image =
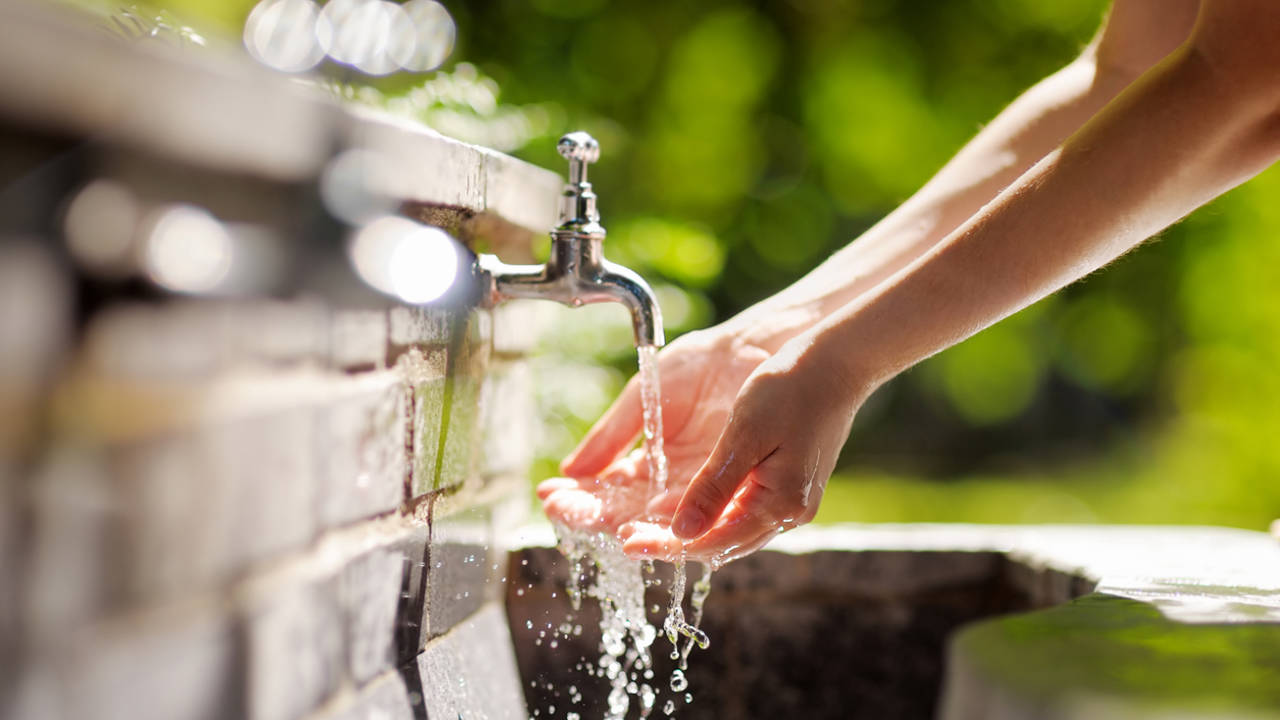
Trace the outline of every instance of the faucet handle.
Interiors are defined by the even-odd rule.
[[[599,226],[599,214],[595,204],[597,198],[587,177],[587,165],[598,160],[600,153],[599,142],[585,131],[575,131],[562,136],[557,144],[557,152],[569,161],[569,182],[562,195],[559,230],[580,232],[586,231],[603,236],[604,229]]]
[[[594,137],[583,131],[575,131],[561,137],[557,144],[559,154],[569,160],[570,166],[571,182],[586,182],[586,166],[597,161],[600,154],[599,144]],[[579,178],[573,177],[580,174]]]

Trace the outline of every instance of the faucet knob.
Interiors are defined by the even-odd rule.
[[[562,136],[557,144],[557,152],[569,161],[569,181],[562,195],[559,230],[579,233],[586,232],[603,237],[604,229],[599,224],[600,217],[596,205],[597,198],[587,177],[587,165],[598,160],[600,153],[599,142],[585,131],[575,131]]]
[[[599,142],[585,131],[575,131],[561,137],[557,144],[558,153],[570,161],[571,170],[580,165],[585,177],[585,166],[598,160],[600,152]]]

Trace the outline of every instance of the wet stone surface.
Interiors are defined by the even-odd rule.
[[[653,646],[657,715],[669,698],[681,719],[722,718],[928,718],[934,714],[942,677],[945,640],[954,629],[976,619],[1026,608],[1026,596],[1006,583],[1007,562],[994,552],[836,552],[801,555],[764,551],[731,564],[714,574],[702,626],[712,640],[709,649],[693,651],[689,661],[687,692],[673,693],[667,683],[675,663],[669,658],[670,646],[662,637]],[[604,713],[606,682],[583,671],[599,658],[598,607],[589,602],[572,614],[563,590],[568,571],[555,548],[528,548],[510,555],[507,604],[530,713],[552,707],[598,718]],[[651,622],[661,623],[666,603],[670,566],[658,564],[662,584],[646,593]],[[579,689],[582,700],[571,705],[570,685]],[[557,632],[566,622],[571,633]]]
[[[527,717],[523,707],[511,638],[506,631],[502,608],[496,603],[492,603],[455,627],[448,633],[432,641],[417,659],[417,667],[421,678],[424,707],[428,718],[485,718],[489,720],[523,720]]]

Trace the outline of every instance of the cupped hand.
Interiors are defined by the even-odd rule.
[[[627,554],[670,559],[680,556],[703,559],[718,565],[756,550],[779,533],[813,519],[840,450],[848,436],[854,413],[866,396],[866,390],[845,379],[831,362],[824,361],[805,336],[800,336],[755,369],[743,385],[708,457],[688,484],[669,528],[642,520],[626,524],[619,530]]]
[[[649,499],[649,467],[642,449],[629,453],[641,432],[643,421],[639,377],[633,377],[617,400],[560,468],[567,477],[547,480],[537,488],[549,518],[573,528],[612,531],[627,522],[644,519],[667,525],[687,485],[709,456],[726,423],[733,402],[746,378],[769,357],[769,352],[749,343],[730,331],[715,328],[683,335],[660,353],[658,362],[662,396],[665,447],[668,463],[667,491]]]

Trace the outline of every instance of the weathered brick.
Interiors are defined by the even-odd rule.
[[[448,508],[439,507],[432,521],[427,586],[427,637],[434,637],[444,634],[478,609],[496,593],[493,577],[492,549],[494,545],[493,531],[489,509],[480,506],[448,513]]]
[[[409,484],[410,496],[416,498],[434,489],[437,473],[437,458],[439,454],[440,428],[444,411],[446,351],[442,349],[426,351],[414,348],[399,357],[395,369],[411,393],[412,403],[411,427],[412,441],[410,449]]]
[[[224,336],[217,327],[182,310],[166,310],[138,304],[113,307],[94,317],[88,328],[85,352],[88,369],[95,375],[113,378],[136,379],[152,382],[159,380],[187,380],[211,375],[226,365],[228,350],[222,342]]]
[[[490,354],[488,338],[489,313],[480,311],[469,313],[465,322],[466,335],[450,346],[446,364],[447,376],[443,384],[419,383],[417,417],[414,448],[415,462],[413,493],[415,497],[429,491],[456,488],[475,476],[477,454],[479,450],[479,395]],[[438,469],[434,474],[427,473],[432,468]]]
[[[301,406],[256,417],[233,418],[200,432],[199,439],[202,466],[207,469],[213,497],[206,521],[211,521],[216,529],[215,561],[229,569],[236,569],[301,546],[314,536],[317,525],[315,516],[317,475],[312,448],[315,415],[311,407]]]
[[[389,546],[401,564],[401,585],[396,617],[396,661],[399,665],[412,660],[421,652],[427,639],[426,622],[427,565],[430,529],[427,524],[411,521]]]
[[[32,243],[14,243],[5,238],[6,242],[0,243],[0,305],[5,311],[0,313],[0,389],[11,382],[18,384],[36,381],[52,370],[51,361],[63,352],[70,337],[72,318],[71,278],[49,248]]]
[[[292,301],[187,301],[158,306],[139,305],[114,307],[95,317],[89,327],[87,354],[92,370],[106,377],[139,379],[149,381],[210,376],[236,367],[294,365],[324,361],[329,343],[327,311],[319,303]]]
[[[532,351],[537,343],[544,315],[540,310],[544,307],[546,301],[530,300],[516,300],[500,304],[492,310],[492,344],[495,353],[523,355]]]
[[[392,350],[389,354],[389,358],[399,355],[402,350],[409,347],[421,347],[441,346],[448,343],[451,332],[452,315],[449,311],[438,308],[406,307],[396,307],[389,312],[389,345]]]
[[[498,603],[489,603],[484,608],[429,645],[417,661],[423,688],[425,709],[429,718],[483,717],[492,720],[524,720],[527,716],[514,658],[514,651],[502,606]]]
[[[312,720],[413,720],[413,714],[403,679],[398,672],[389,672],[382,675],[350,696],[342,699],[313,716]]]
[[[113,448],[110,453],[111,489],[123,507],[113,528],[118,535],[116,566],[125,602],[151,601],[205,587],[231,574],[236,564],[221,554],[226,544],[222,537],[216,500],[221,494],[207,465],[203,463],[194,432],[184,430]]]
[[[329,527],[369,517],[396,509],[404,498],[406,470],[407,389],[394,373],[380,373],[355,380],[338,391],[338,397],[322,407],[316,446],[317,465],[322,475],[322,490],[319,494],[321,523]]]
[[[352,559],[341,571],[338,578],[338,588],[346,639],[347,671],[357,683],[363,683],[392,666],[394,654],[394,636],[401,597],[404,568],[404,556],[392,547],[382,546],[371,549]]]
[[[35,638],[54,637],[84,625],[104,612],[118,592],[113,572],[114,559],[110,553],[113,519],[121,506],[109,490],[101,456],[88,450],[62,449],[49,454],[30,481],[32,536],[26,551],[25,570],[21,584],[23,633]]]
[[[436,459],[439,470],[433,489],[444,489],[455,488],[476,476],[479,442],[480,421],[479,400],[482,381],[479,377],[455,373],[444,389],[445,408],[440,429],[446,438],[440,447],[441,455]]]
[[[345,664],[343,620],[335,579],[329,572],[313,576],[300,571],[285,573],[257,583],[243,590],[239,601],[246,635],[246,717],[250,720],[293,720],[310,712],[337,691]]]
[[[329,313],[322,304],[312,301],[271,301],[255,300],[236,304],[222,310],[225,332],[223,344],[232,355],[232,359],[236,364],[251,362],[278,365],[312,361],[322,363],[330,344]],[[203,302],[196,306],[202,308],[219,306]]]
[[[42,404],[46,402],[47,380],[63,366],[59,358],[66,350],[72,336],[72,296],[71,279],[53,255],[51,248],[25,243],[0,242],[0,320],[0,419],[0,483],[6,472],[29,460],[31,450],[42,445],[36,440],[43,424]]]
[[[438,460],[440,453],[441,425],[444,413],[445,379],[441,377],[417,383],[413,386],[414,400],[410,495],[419,497],[436,489],[439,473]]]
[[[494,311],[486,308],[473,308],[468,314],[466,320],[466,343],[473,348],[473,354],[482,351],[486,358],[492,349],[494,326],[493,315]]]
[[[334,367],[345,370],[375,368],[385,366],[389,328],[388,314],[384,311],[337,311],[332,315],[330,339],[330,364]]]
[[[531,370],[526,362],[512,362],[492,367],[481,390],[481,450],[479,454],[479,471],[482,477],[509,476],[526,476],[533,459],[535,450],[534,426],[536,413]]]
[[[84,717],[105,720],[214,720],[242,716],[235,633],[221,606],[181,607],[133,615],[82,629],[54,647],[47,647],[23,669],[17,685],[15,718],[39,718],[43,720],[77,720]]]

